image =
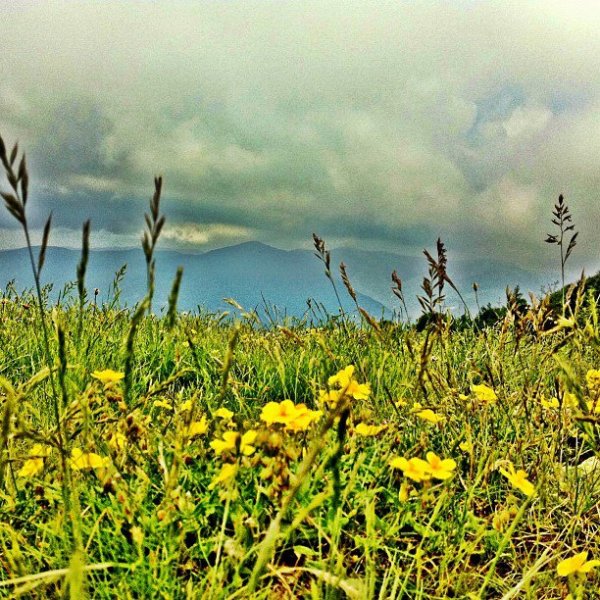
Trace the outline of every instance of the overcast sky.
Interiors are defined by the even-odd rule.
[[[600,4],[596,1],[365,1],[351,2],[209,1],[103,2],[3,2],[0,6],[0,131],[8,144],[17,139],[27,151],[34,188],[30,210],[37,229],[50,209],[54,211],[53,245],[77,246],[82,222],[91,217],[95,247],[136,245],[155,173],[165,176],[163,205],[168,221],[161,247],[201,250],[256,239],[283,248],[309,247],[313,230],[332,244],[417,254],[440,235],[455,254],[491,257],[536,270],[556,260],[556,249],[543,243],[553,202],[564,192],[581,233],[572,266],[599,265],[600,245]],[[23,245],[13,222],[4,210],[0,214],[0,248]]]

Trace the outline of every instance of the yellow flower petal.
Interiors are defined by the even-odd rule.
[[[121,381],[125,377],[124,373],[112,370],[113,369],[107,369],[99,371],[94,371],[91,376],[98,380],[105,385],[109,385]]]
[[[219,473],[213,479],[208,487],[209,491],[210,490],[214,489],[217,485],[227,483],[234,479],[237,473],[238,469],[237,464],[224,464],[221,469]]]
[[[473,450],[473,444],[469,441],[464,441],[459,444],[459,448],[465,452],[471,453]]]
[[[403,457],[393,459],[390,463],[390,467],[402,470],[405,476],[417,482],[429,480],[431,477],[428,463],[418,458],[412,458],[409,460]]]
[[[549,400],[543,397],[540,402],[543,407],[549,409],[555,409],[560,408],[560,403],[558,399],[559,398],[553,397]]]
[[[79,448],[73,448],[70,462],[73,470],[98,469],[107,467],[110,463],[110,459],[107,457],[103,457],[95,453],[85,453]]]
[[[310,410],[303,404],[297,405],[296,416],[291,421],[287,423],[285,427],[286,431],[297,432],[304,431],[309,428],[312,424],[320,419],[323,414],[322,410]]]
[[[126,445],[127,439],[123,433],[119,432],[114,432],[111,436],[108,442],[108,446],[114,450],[119,451],[124,449]]]
[[[441,480],[447,480],[453,476],[453,472],[456,468],[456,462],[452,459],[442,459],[432,452],[428,452],[426,456],[427,460],[428,468],[430,475],[435,478]]]
[[[226,451],[235,450],[239,434],[236,432],[230,431],[226,431],[223,435],[221,440],[217,439],[213,440],[210,444],[216,454],[220,454]]]
[[[584,551],[579,553],[560,562],[557,566],[557,574],[560,576],[567,576],[576,572],[578,572],[585,563],[588,555],[588,551]]]
[[[279,423],[280,424],[287,424],[297,416],[297,412],[296,407],[291,400],[284,400],[280,402],[269,402],[263,407],[260,418],[268,425]]]
[[[208,423],[205,416],[201,417],[200,421],[195,421],[190,424],[188,431],[188,436],[192,437],[205,434],[208,429]]]
[[[18,471],[17,476],[22,478],[26,478],[31,477],[35,475],[43,469],[43,458],[36,458],[34,459],[27,459],[24,463],[21,469]]]
[[[173,410],[173,406],[169,403],[165,401],[161,400],[156,400],[152,405],[156,408],[163,408],[167,410]]]
[[[527,496],[529,497],[533,495],[536,487],[527,478],[527,473],[523,470],[519,470],[515,471],[513,464],[509,462],[509,470],[500,469],[500,472],[508,479],[512,486],[519,490]]]
[[[240,450],[243,455],[248,456],[254,453],[255,449],[252,445],[255,441],[257,436],[257,432],[253,430],[249,430],[242,435],[240,443]]]
[[[255,447],[251,445],[255,440],[257,436],[257,432],[253,430],[250,430],[241,436],[238,432],[228,431],[224,433],[221,440],[217,439],[211,441],[210,445],[217,455],[227,451],[238,451],[247,456],[251,455],[255,451]]]
[[[444,417],[436,414],[430,409],[426,409],[420,411],[416,413],[416,417],[417,416],[422,419],[431,423],[436,424],[444,420]]]
[[[319,394],[319,403],[322,405],[327,405],[332,408],[336,406],[339,401],[341,394],[340,390],[322,390]]]
[[[217,409],[214,414],[217,417],[228,421],[231,420],[234,415],[234,413],[228,409],[224,407]]]
[[[359,400],[368,399],[371,393],[370,384],[362,384],[357,382],[353,377],[355,368],[352,364],[328,379],[328,384],[330,387],[337,386],[340,393],[343,393],[347,396]]]
[[[357,424],[354,430],[356,434],[366,437],[379,435],[378,434],[382,431],[388,426],[384,425],[369,425],[363,422]]]
[[[193,402],[191,399],[187,399],[189,400],[183,402],[180,407],[180,412],[186,412],[191,410],[193,406]]]
[[[472,385],[471,389],[477,399],[482,402],[493,402],[497,400],[497,396],[494,390],[490,387],[484,384],[478,385]]]
[[[591,393],[596,393],[600,391],[600,370],[591,369],[586,372],[586,381],[588,389]]]
[[[333,386],[337,385],[338,387],[343,388],[347,386],[352,378],[355,368],[352,364],[336,374],[328,378],[328,385]]]
[[[583,573],[587,573],[591,571],[594,567],[600,566],[600,560],[595,559],[586,562],[580,567],[579,572]]]

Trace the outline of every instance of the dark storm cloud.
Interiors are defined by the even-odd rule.
[[[164,207],[169,223],[164,242],[172,246],[206,248],[251,238],[288,247],[309,245],[312,230],[337,243],[417,252],[441,234],[457,253],[490,256],[497,252],[517,265],[537,265],[554,258],[541,247],[552,202],[564,191],[582,228],[580,255],[583,262],[595,256],[594,232],[588,225],[599,220],[600,126],[600,10],[595,2],[569,3],[533,0],[519,3],[439,2],[376,2],[68,3],[19,3],[4,8],[0,26],[0,131],[9,139],[19,138],[28,151],[36,192],[30,209],[37,228],[51,209],[59,230],[55,243],[77,241],[82,220],[91,217],[99,244],[131,245],[138,237],[155,173],[165,177]],[[1,244],[11,244],[10,220],[0,215]]]

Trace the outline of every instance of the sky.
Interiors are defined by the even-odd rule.
[[[600,4],[594,0],[562,1],[328,1],[111,1],[21,2],[0,4],[0,132],[8,146],[18,139],[28,156],[32,193],[28,208],[36,240],[48,213],[53,211],[52,245],[78,247],[83,220],[91,218],[94,248],[138,245],[154,175],[164,176],[163,210],[168,219],[159,247],[198,252],[254,239],[285,249],[309,247],[315,231],[331,246],[386,250],[415,256],[441,236],[455,256],[500,260],[516,267],[541,270],[557,262],[557,248],[544,244],[554,203],[563,192],[581,236],[570,263],[575,268],[600,268],[600,34]],[[22,234],[6,211],[0,211],[0,249],[23,246]]]

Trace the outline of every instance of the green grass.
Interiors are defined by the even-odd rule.
[[[260,330],[247,321],[224,323],[212,317],[179,316],[171,330],[166,320],[147,315],[140,320],[135,338],[129,404],[125,403],[123,381],[106,387],[91,374],[102,369],[124,370],[132,314],[90,307],[83,312],[82,336],[77,340],[69,325],[77,322],[78,304],[52,311],[53,327],[65,330],[65,365],[56,359],[55,374],[64,377],[65,402],[59,407],[67,461],[62,461],[52,409],[52,393],[35,308],[8,296],[0,306],[2,458],[0,497],[0,594],[31,597],[156,598],[398,598],[495,597],[562,598],[569,590],[589,599],[600,582],[597,572],[565,578],[556,574],[559,561],[583,550],[599,558],[598,506],[600,470],[587,477],[576,466],[598,449],[598,415],[586,408],[598,390],[586,386],[586,371],[600,366],[597,328],[590,308],[580,314],[576,328],[550,333],[511,325],[509,317],[498,329],[451,331],[445,327],[418,333],[411,327],[395,326],[377,330],[357,326]],[[263,405],[286,398],[325,412],[306,432],[290,433],[260,420]],[[429,450],[457,462],[453,478],[415,483],[389,464],[394,457],[424,457]],[[348,399],[333,410],[319,404],[319,391],[327,389],[327,378],[352,363],[357,381],[371,384],[369,399]],[[254,454],[238,456],[236,450],[217,456],[209,443],[227,431],[257,431]],[[102,469],[64,469],[74,447],[109,459]],[[510,460],[535,484],[535,494],[527,498],[499,471]],[[18,476],[35,442],[49,449],[42,470],[30,476]],[[495,390],[497,401],[478,401],[470,386],[483,382]],[[225,462],[239,466],[235,479],[210,487]],[[359,422],[387,425],[376,437],[362,437],[354,430]],[[445,418],[436,425],[418,417],[415,402]],[[208,431],[188,439],[186,426],[206,416]],[[214,414],[222,406],[235,413],[230,423]],[[50,353],[58,358],[57,336],[50,332]],[[544,407],[542,400],[558,397],[562,407]]]

